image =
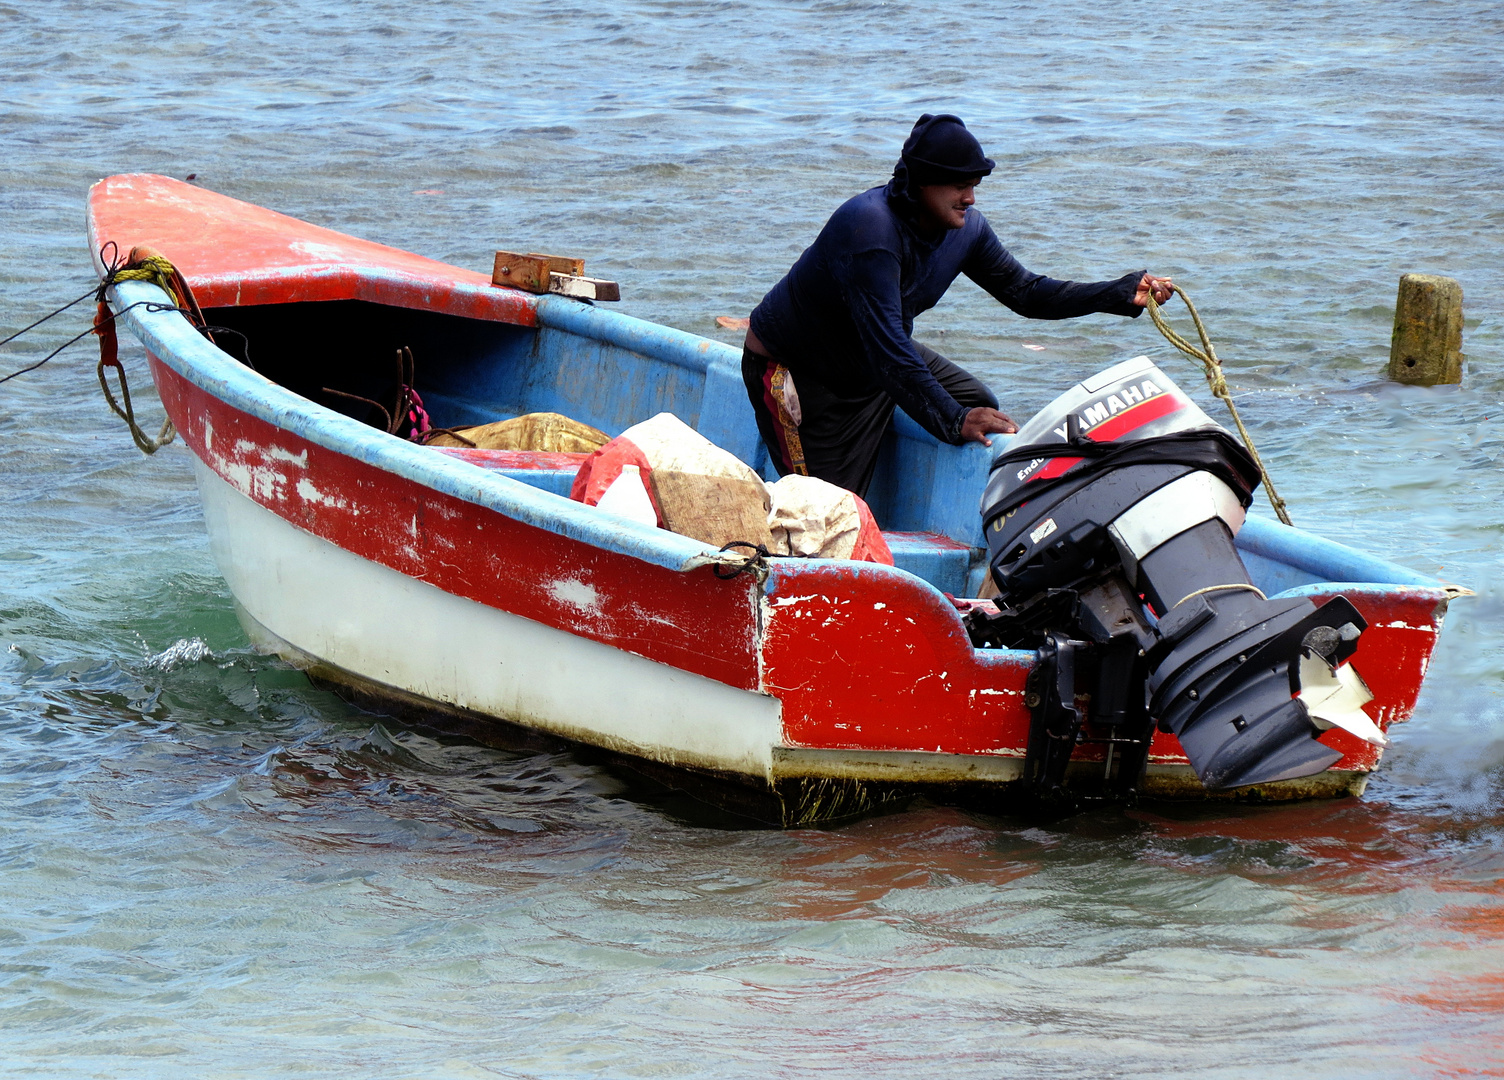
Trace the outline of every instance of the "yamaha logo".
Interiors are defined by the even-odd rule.
[[[1145,380],[1138,384],[1125,385],[1106,397],[1085,407],[1077,414],[1083,431],[1090,430],[1112,416],[1133,407],[1152,397],[1163,394],[1165,391],[1150,380]],[[1067,428],[1063,425],[1054,429],[1054,433],[1063,439],[1068,437]],[[1035,466],[1031,462],[1030,469]]]

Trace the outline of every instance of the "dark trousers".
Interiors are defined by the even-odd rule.
[[[820,478],[864,496],[871,482],[883,437],[891,422],[895,402],[882,390],[851,394],[827,386],[806,375],[793,375],[801,414],[796,426],[781,405],[774,375],[779,361],[744,349],[743,376],[763,440],[780,475],[799,472]],[[997,398],[977,378],[925,345],[915,343],[917,349],[942,386],[963,406],[998,408]]]

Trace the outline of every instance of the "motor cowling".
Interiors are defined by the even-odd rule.
[[[1153,722],[1176,735],[1202,783],[1213,790],[1319,774],[1342,756],[1316,739],[1335,724],[1381,746],[1385,737],[1360,708],[1371,695],[1348,663],[1367,624],[1345,597],[1335,597],[1319,607],[1304,597],[1267,599],[1254,585],[1234,543],[1260,476],[1250,454],[1148,359],[1139,356],[1070,388],[1022,427],[995,464],[981,504],[991,573],[1000,591],[997,615],[979,615],[969,623],[977,644],[1040,647],[1042,663],[1089,672],[1090,714],[1080,715],[1066,691],[1029,695],[1048,738],[1032,739],[1026,779],[1042,790],[1058,786],[1064,773],[1066,729],[1089,720],[1128,732],[1138,722],[1144,736],[1105,741],[1141,746],[1140,769]],[[1039,710],[1066,710],[1051,719]]]

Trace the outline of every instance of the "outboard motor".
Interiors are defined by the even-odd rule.
[[[1254,585],[1233,543],[1260,477],[1251,455],[1147,358],[1139,356],[1073,387],[1024,425],[995,463],[982,503],[991,573],[1001,592],[997,615],[972,613],[967,624],[978,646],[1039,649],[1040,657],[1025,695],[1034,715],[1025,769],[1026,787],[1040,800],[1070,801],[1062,786],[1072,750],[1081,740],[1106,742],[1108,786],[1130,798],[1147,759],[1153,726],[1175,733],[1203,785],[1214,791],[1320,773],[1342,756],[1316,739],[1334,724],[1380,746],[1386,739],[1360,707],[1373,697],[1348,663],[1367,624],[1344,596],[1317,606],[1306,598],[1268,599]],[[1085,709],[1077,707],[1078,691],[1090,697]]]

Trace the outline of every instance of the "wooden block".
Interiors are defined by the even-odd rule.
[[[1388,375],[1391,380],[1417,385],[1455,384],[1461,382],[1462,354],[1462,290],[1459,282],[1452,278],[1433,275],[1405,274],[1400,281],[1391,347]]]
[[[495,258],[492,280],[493,284],[518,288],[534,293],[553,293],[582,299],[616,301],[621,297],[617,282],[583,277],[584,259],[536,253],[518,253],[498,251]]]
[[[573,276],[583,276],[585,263],[583,259],[557,256],[535,253],[529,253],[528,257],[546,260],[550,272]]]
[[[535,293],[543,293],[549,290],[551,271],[546,256],[528,255],[502,251],[498,251],[495,258],[492,281],[496,285],[509,286]]]
[[[618,282],[553,273],[550,279],[548,292],[576,298],[606,301],[620,301],[620,292]]]

